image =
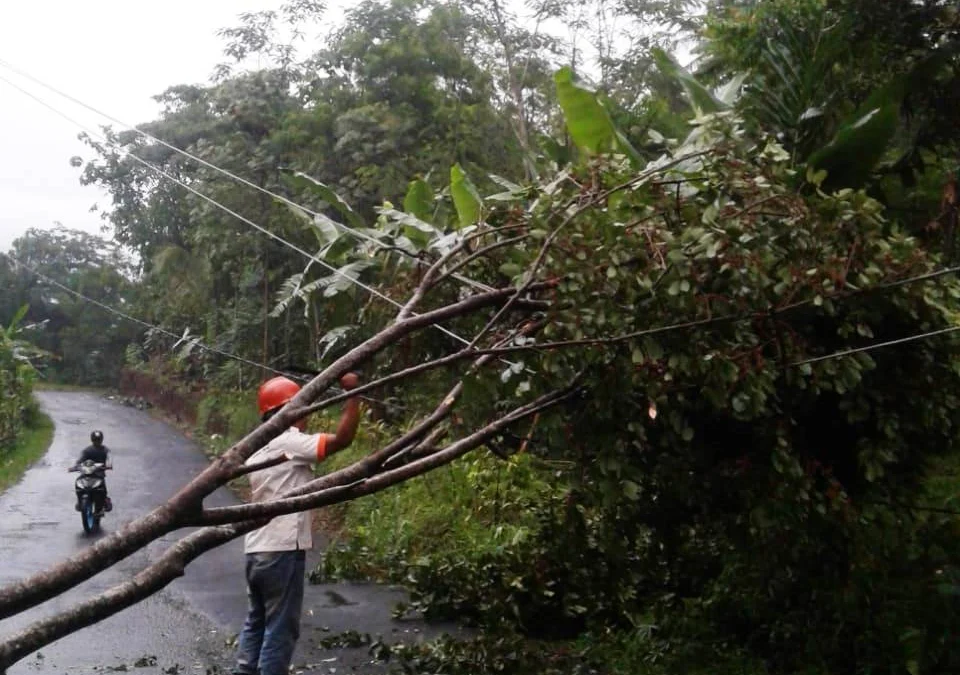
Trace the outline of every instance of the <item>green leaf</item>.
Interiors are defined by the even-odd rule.
[[[816,177],[822,170],[827,172],[822,184],[825,189],[832,190],[843,187],[860,187],[865,183],[872,170],[883,156],[898,127],[900,101],[892,97],[875,103],[865,111],[861,111],[842,126],[828,144],[811,155],[807,167]]]
[[[525,188],[511,181],[496,174],[489,174],[489,178],[494,182],[502,187],[506,190],[512,193],[520,192]]]
[[[516,263],[509,262],[502,264],[499,268],[499,272],[505,276],[513,278],[520,274],[522,268]]]
[[[555,75],[558,99],[571,137],[576,145],[582,150],[592,154],[617,151],[627,154],[635,163],[640,161],[639,153],[615,126],[607,110],[598,98],[596,92],[586,85],[575,80],[572,69],[564,66]]]
[[[318,339],[318,346],[324,347],[320,357],[321,359],[325,358],[330,351],[335,347],[337,343],[346,339],[352,331],[356,330],[357,326],[352,324],[337,327],[330,330]]]
[[[404,199],[403,206],[404,211],[414,216],[422,221],[428,221],[432,218],[434,197],[431,189],[428,183],[422,179],[415,179],[409,183],[408,191]]]
[[[407,228],[428,234],[430,240],[442,234],[438,228],[408,212],[403,212],[388,208],[382,208],[378,210],[379,214],[383,215],[404,227],[405,232]]]
[[[659,343],[655,339],[649,338],[644,338],[644,348],[647,355],[651,360],[655,361],[661,359],[663,356],[663,350]]]
[[[313,219],[312,224],[314,229],[322,247],[330,244],[337,240],[340,235],[340,233],[334,221],[322,214],[319,214]]]
[[[370,259],[360,259],[347,264],[340,268],[336,272],[325,278],[330,280],[324,291],[324,297],[329,298],[337,294],[351,289],[358,278],[363,271],[375,265],[374,261]]]
[[[297,171],[294,175],[297,182],[308,187],[319,195],[323,200],[336,209],[344,216],[351,227],[359,228],[365,226],[363,219],[331,188],[325,184],[313,178],[302,172]]]
[[[29,310],[29,304],[24,304],[17,310],[9,324],[8,333],[12,335],[15,331],[16,328],[24,318]]]
[[[315,216],[308,213],[300,207],[287,204],[288,208],[297,216],[306,222],[306,227],[311,229],[317,237],[319,244],[321,248],[328,248],[339,239],[341,235],[340,226],[334,221],[323,214],[319,213]]]
[[[928,86],[937,70],[942,66],[946,57],[946,50],[933,53],[922,60],[909,72],[898,76],[873,92],[854,114],[844,122],[828,144],[812,153],[808,160],[808,175],[822,171],[828,172],[823,184],[826,189],[833,190],[846,187],[857,188],[864,184],[872,171],[884,156],[900,127],[900,109],[907,93]]]
[[[457,211],[460,228],[476,224],[481,218],[482,202],[476,189],[458,162],[451,167],[451,182],[450,187],[455,207]]]
[[[658,67],[663,74],[679,83],[686,93],[691,104],[698,114],[707,114],[728,110],[730,106],[717,98],[703,85],[698,81],[671,56],[665,51],[656,47],[653,51],[654,59]]]

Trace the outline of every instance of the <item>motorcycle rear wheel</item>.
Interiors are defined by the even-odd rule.
[[[88,498],[82,500],[80,513],[83,527],[85,533],[90,534],[96,531],[99,526],[99,518],[96,512],[96,508],[92,499]]]

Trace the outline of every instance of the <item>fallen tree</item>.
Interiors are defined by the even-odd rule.
[[[315,376],[281,412],[243,438],[158,508],[48,570],[0,588],[0,619],[12,616],[48,601],[171,532],[199,526],[128,581],[0,640],[0,671],[53,641],[114,614],[163,589],[199,556],[283,514],[355,500],[423,475],[483,446],[495,447],[514,425],[537,418],[537,444],[596,473],[608,494],[629,500],[633,528],[644,528],[643,537],[616,533],[617,542],[648,542],[676,556],[702,534],[790,498],[801,504],[768,530],[779,536],[816,517],[831,526],[848,522],[847,510],[856,498],[908,488],[925,468],[869,410],[886,408],[903,387],[916,386],[924,365],[955,363],[956,339],[937,336],[934,346],[875,359],[870,335],[914,341],[917,330],[945,336],[951,329],[958,287],[915,242],[884,223],[880,205],[861,192],[803,193],[795,189],[790,158],[772,139],[747,137],[734,115],[716,115],[652,161],[616,153],[613,132],[591,163],[529,187],[516,186],[486,202],[469,189],[459,191],[449,222],[431,223],[386,205],[368,239],[351,246],[339,271],[315,281],[313,288],[328,287],[364,261],[379,261],[364,279],[382,293],[406,298],[389,315],[366,312],[366,334]],[[295,422],[350,397],[408,384],[415,378],[433,378],[391,441],[355,462],[273,502],[207,509],[203,500],[220,486],[265,466],[244,466],[252,454]],[[941,438],[944,447],[925,449],[930,455],[953,449],[957,412],[948,405],[960,392],[948,364],[925,402],[938,412],[918,421],[899,416],[901,434]],[[805,422],[825,406],[845,413],[830,420],[845,433],[826,456]],[[323,397],[343,374],[364,367],[379,374],[352,392]],[[650,578],[679,584],[650,548]],[[732,465],[742,460],[760,472],[746,485]],[[836,474],[811,468],[814,461],[833,463]],[[741,487],[735,496],[717,487],[726,480]],[[453,348],[452,331],[467,336]],[[643,586],[631,576],[622,587]]]
[[[204,498],[233,479],[262,467],[244,467],[245,460],[301,418],[330,404],[310,405],[340,377],[412,332],[489,307],[503,307],[519,294],[513,287],[478,294],[457,303],[398,321],[332,364],[305,387],[284,409],[217,459],[159,508],[127,525],[59,565],[0,589],[0,618],[12,616],[56,596],[118,562],[158,538],[180,528],[213,523],[231,523],[227,526],[205,528],[183,539],[132,580],[51,619],[39,622],[6,640],[0,648],[0,666],[5,668],[50,642],[111,615],[161,589],[183,573],[185,566],[199,555],[263,525],[274,516],[332,504],[375,492],[443,465],[477,447],[509,425],[563,401],[573,390],[574,382],[501,415],[464,438],[409,464],[384,472],[381,464],[418,441],[448,415],[460,391],[456,389],[441,402],[436,413],[383,449],[349,469],[327,477],[300,497],[273,503],[250,505],[238,511],[202,508]],[[537,283],[531,292],[542,291],[550,285]],[[380,383],[372,382],[366,388],[373,389]],[[481,356],[476,366],[489,359]]]

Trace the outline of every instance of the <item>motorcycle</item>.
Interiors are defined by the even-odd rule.
[[[87,460],[76,466],[72,467],[67,471],[80,473],[75,482],[75,489],[78,500],[78,509],[80,513],[84,532],[88,534],[95,532],[99,529],[101,520],[105,512],[111,510],[107,494],[105,480],[105,472],[112,469],[112,465]]]

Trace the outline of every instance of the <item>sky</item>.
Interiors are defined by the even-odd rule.
[[[135,124],[151,120],[159,109],[151,97],[173,84],[206,82],[215,65],[223,60],[217,29],[235,24],[239,13],[279,7],[283,0],[168,0],[142,3],[125,0],[48,0],[44,2],[17,2],[7,0],[0,11],[0,60],[5,61],[121,120]],[[88,211],[103,196],[96,188],[79,185],[80,170],[70,166],[70,157],[92,158],[92,154],[77,138],[80,129],[0,80],[0,250],[7,250],[14,239],[31,227],[50,228],[58,221],[70,228],[99,232],[102,223],[99,214]],[[107,122],[0,67],[0,77],[7,78],[59,108],[78,121],[95,129]]]

